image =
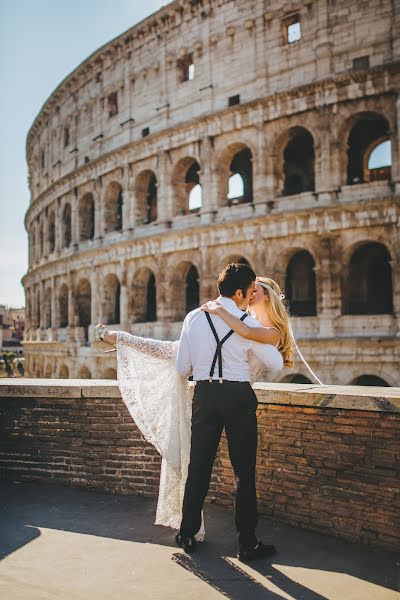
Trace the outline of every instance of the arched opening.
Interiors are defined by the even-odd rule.
[[[86,279],[81,279],[78,284],[76,291],[76,297],[75,297],[79,326],[83,327],[85,332],[85,337],[86,343],[88,340],[88,330],[91,323],[91,287],[89,281]]]
[[[369,374],[365,374],[360,376],[353,380],[352,385],[369,386],[390,387],[390,385],[383,379],[381,377]]]
[[[131,318],[132,322],[152,322],[157,320],[156,298],[157,298],[156,282],[154,274],[150,269],[143,267],[136,272],[133,279],[130,307]]]
[[[368,168],[368,164],[371,153],[378,144],[389,140],[389,123],[385,118],[378,114],[370,112],[366,112],[354,117],[355,122],[350,131],[348,139],[347,164],[347,182],[349,185],[365,183],[378,179],[390,179],[391,175],[391,171],[390,164],[386,164],[381,171]]]
[[[69,247],[71,243],[72,238],[71,219],[71,206],[68,202],[64,208],[62,218],[62,235],[63,247]]]
[[[84,365],[79,369],[78,374],[78,379],[91,379],[92,377],[90,370]]]
[[[279,381],[282,383],[305,384],[312,384],[312,381],[305,376],[301,374],[291,374],[286,376]]]
[[[234,154],[229,166],[228,189],[227,197],[229,205],[244,203],[251,203],[253,200],[253,187],[252,164],[252,155],[251,150],[247,147],[245,147]]]
[[[289,139],[284,150],[284,189],[283,194],[287,196],[297,194],[308,191],[314,191],[314,182],[315,178],[314,171],[315,156],[314,149],[314,141],[312,136],[309,131],[301,127],[294,127],[288,133]]]
[[[104,208],[104,225],[105,233],[122,230],[123,194],[121,185],[116,182],[111,182],[106,189]]]
[[[62,379],[68,379],[69,377],[69,371],[66,365],[62,365],[60,368],[59,373],[59,378]]]
[[[202,197],[200,181],[200,165],[193,157],[185,157],[178,162],[173,171],[172,180],[172,186],[174,191],[175,205],[175,215],[182,215],[186,214],[190,211],[195,212],[201,208]]]
[[[136,208],[136,225],[148,224],[157,221],[157,180],[153,171],[149,170],[145,170],[136,177],[134,189],[135,190]]]
[[[199,307],[199,296],[200,292],[199,285],[199,276],[196,268],[193,264],[189,269],[186,275],[185,283],[186,295],[186,313],[187,313]]]
[[[290,305],[291,313],[295,316],[313,316],[317,314],[316,309],[316,297],[315,262],[309,251],[303,250],[296,253],[290,260],[287,268],[285,285],[286,295]]]
[[[389,314],[393,312],[393,302],[392,275],[390,261],[390,255],[386,247],[382,244],[374,242],[368,242],[357,248],[351,257],[347,276],[344,283],[344,314],[362,315],[371,314]]]
[[[50,253],[54,252],[55,248],[55,215],[54,211],[49,212],[48,223],[48,235],[49,249],[49,253]]]
[[[51,379],[52,377],[53,371],[51,363],[47,363],[46,367],[45,368],[44,375],[46,379]]]
[[[120,324],[120,284],[117,276],[113,274],[109,274],[105,279],[103,287],[103,310],[104,320],[106,324]]]
[[[63,328],[68,326],[68,289],[66,284],[62,284],[59,289],[58,297],[59,319],[59,328]]]
[[[90,240],[94,238],[95,217],[95,207],[93,195],[89,193],[83,196],[80,200],[79,205],[79,227],[80,241]]]
[[[391,154],[391,140],[385,140],[380,142],[372,148],[366,154],[366,165],[368,173],[368,181],[390,180],[391,176],[391,167],[392,163]]]
[[[117,373],[116,369],[112,368],[108,368],[104,370],[102,377],[103,379],[116,380],[117,378]]]

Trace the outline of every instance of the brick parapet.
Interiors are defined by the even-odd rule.
[[[400,388],[374,388],[280,384],[254,384],[258,398],[259,443],[257,471],[257,484],[260,512],[282,521],[352,541],[359,541],[376,546],[394,548],[400,545],[399,509],[400,505]],[[146,442],[136,427],[120,397],[118,386],[114,382],[75,380],[21,380],[17,382],[0,381],[0,412],[1,416],[0,459],[1,478],[14,481],[43,480],[115,493],[155,496],[158,490],[160,458],[155,449]],[[231,506],[234,483],[225,439],[223,438],[215,464],[208,500]]]

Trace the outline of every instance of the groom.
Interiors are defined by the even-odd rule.
[[[235,519],[239,547],[238,558],[245,562],[272,554],[276,551],[274,546],[264,544],[256,538],[257,512],[255,473],[257,441],[256,396],[249,382],[248,352],[252,351],[266,366],[277,371],[283,367],[282,357],[275,347],[246,340],[233,333],[221,318],[197,309],[187,315],[183,324],[176,363],[177,371],[184,376],[192,375],[196,383],[193,401],[191,449],[190,461],[184,496],[181,527],[175,541],[187,552],[195,551],[194,537],[201,525],[201,512],[208,489],[213,465],[222,432],[225,427],[230,457],[236,479],[235,502]],[[220,273],[218,280],[219,302],[225,309],[245,322],[249,327],[261,327],[258,321],[244,313],[255,290],[255,273],[248,265],[232,263]]]

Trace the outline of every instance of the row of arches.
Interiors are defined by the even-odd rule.
[[[133,274],[131,286],[127,291],[127,315],[121,316],[121,281],[115,273],[109,273],[100,280],[100,286],[93,300],[92,295],[92,286],[88,277],[81,277],[71,291],[65,283],[61,283],[56,291],[56,303],[52,297],[52,289],[44,287],[43,303],[39,288],[29,300],[32,328],[66,327],[70,325],[77,325],[84,328],[86,342],[88,338],[88,329],[93,320],[93,306],[97,304],[97,317],[108,324],[120,324],[122,319],[132,323],[153,322],[159,320],[158,308],[160,304],[157,281],[162,274],[142,266]],[[367,242],[356,247],[350,257],[349,263],[343,266],[342,279],[342,315],[393,314],[393,292],[391,258],[386,246],[377,242]],[[291,315],[301,317],[318,315],[317,273],[314,258],[308,250],[303,249],[294,253],[287,264],[284,282],[285,293]],[[162,315],[161,320],[181,321],[187,313],[200,305],[200,278],[198,268],[188,260],[179,264],[172,273],[168,289],[169,296],[163,298],[162,303],[169,305],[169,312]],[[227,262],[238,261],[250,264],[246,257],[228,257]],[[68,305],[73,301],[73,311]],[[55,310],[56,314],[52,315],[52,305]]]
[[[346,172],[345,184],[353,185],[391,178],[391,147],[389,123],[386,118],[376,112],[365,112],[354,116],[345,144],[346,151],[342,167]],[[272,155],[277,166],[274,170],[277,189],[275,194],[287,196],[315,191],[315,140],[310,131],[302,126],[294,126],[281,135]],[[228,146],[219,158],[216,170],[218,177],[217,195],[219,206],[253,202],[253,170],[254,151],[245,143],[233,143]],[[197,159],[192,156],[182,157],[172,168],[170,176],[166,183],[171,187],[173,199],[173,216],[196,212],[203,207],[202,188],[202,167]],[[137,175],[133,184],[134,214],[130,216],[130,227],[157,222],[160,191],[156,173],[148,168]],[[125,193],[119,181],[110,181],[103,195],[102,233],[106,233],[123,230]],[[78,200],[78,242],[94,239],[97,203],[92,192],[86,192]],[[43,254],[44,238],[47,234],[50,254],[55,250],[56,211],[49,210],[46,220],[42,219],[33,232],[33,243],[40,258]],[[61,222],[61,247],[68,247],[72,240],[72,205],[68,202],[62,207]]]
[[[95,378],[117,380],[117,372],[114,367],[96,368],[94,374],[89,365],[83,364],[78,368],[76,372],[71,373],[67,365],[63,363],[59,366],[49,361],[45,362],[43,367],[43,361],[36,360],[32,357],[30,359],[31,365],[29,365],[31,375],[37,377],[69,379],[71,377],[75,377],[81,379],[90,379]],[[390,385],[386,380],[379,376],[371,373],[367,373],[358,376],[350,380],[347,385],[367,386],[390,387]],[[310,385],[314,382],[302,373],[292,373],[281,378],[279,383],[288,383]]]

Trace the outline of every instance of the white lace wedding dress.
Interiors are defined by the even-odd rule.
[[[119,331],[116,340],[118,370],[118,380],[122,398],[137,426],[148,442],[155,446],[162,458],[159,493],[155,523],[176,529],[180,527],[182,504],[190,456],[191,420],[193,387],[189,387],[187,379],[178,374],[175,368],[175,363],[179,342],[163,341],[139,337]],[[249,359],[252,382],[263,366],[250,354]],[[204,539],[204,522],[196,536],[198,542]]]

